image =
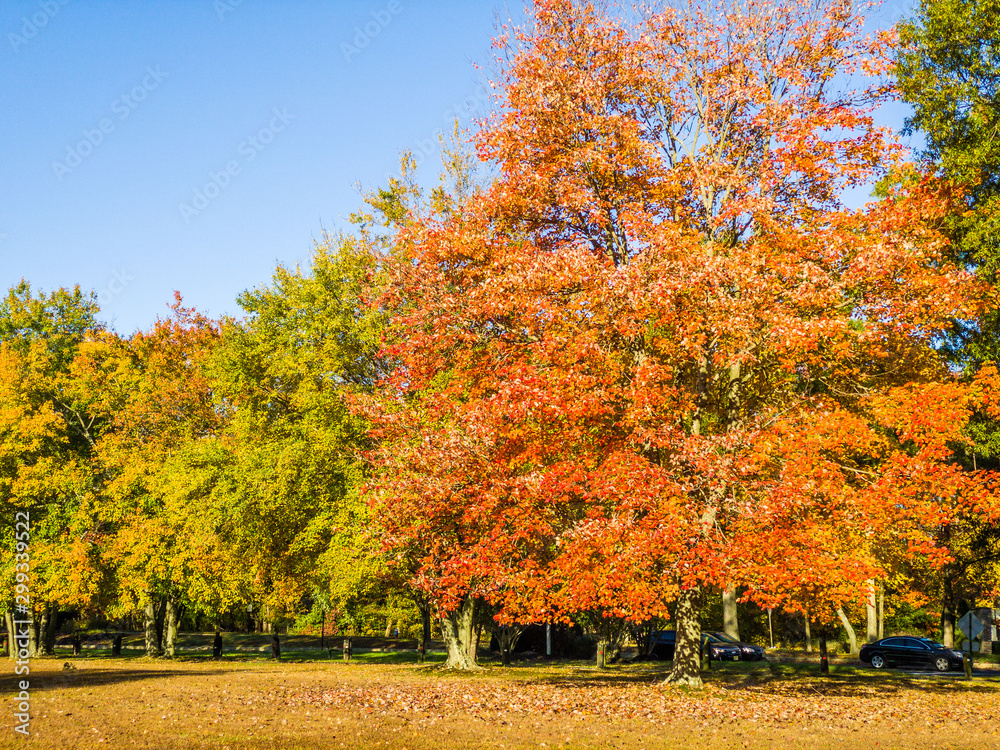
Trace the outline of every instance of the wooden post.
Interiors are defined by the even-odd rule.
[[[606,645],[603,640],[598,643],[597,652],[597,669],[604,669],[606,666]]]
[[[72,643],[73,651],[73,655],[77,656],[81,655],[82,647],[81,636],[78,631],[74,633]]]
[[[884,636],[884,581],[879,580],[878,605],[878,639],[881,640]]]
[[[222,639],[220,631],[217,628],[216,630],[213,642],[213,658],[217,659],[221,658],[222,652]]]
[[[112,656],[117,657],[121,655],[122,643],[123,637],[120,633],[114,637],[112,645]]]
[[[272,655],[275,660],[280,660],[281,656],[280,651],[280,645],[279,636],[276,627],[272,633]]]
[[[321,651],[325,646],[325,610],[321,610]]]
[[[827,644],[825,628],[820,632],[819,641],[819,649],[821,665],[821,675],[829,675],[829,669],[827,651]]]
[[[352,651],[352,640],[349,638],[345,638],[343,642],[343,659],[345,663],[349,663],[351,659]]]
[[[963,660],[963,665],[966,678],[972,681],[973,661],[973,649],[972,651],[973,641],[971,631],[971,622],[974,616],[975,605],[974,601],[970,601],[969,618],[970,623],[969,628],[970,632],[966,634],[967,652],[967,658]]]

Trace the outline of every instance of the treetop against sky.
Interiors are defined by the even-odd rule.
[[[237,294],[266,281],[277,262],[293,265],[308,260],[314,238],[343,226],[360,201],[355,185],[370,189],[385,184],[401,150],[413,151],[424,181],[432,181],[438,172],[438,135],[449,130],[456,118],[467,127],[491,109],[490,47],[496,21],[523,13],[518,3],[391,0],[360,0],[340,3],[195,0],[172,3],[80,3],[19,0],[0,6],[0,55],[3,59],[0,104],[4,113],[0,157],[9,177],[0,186],[0,286],[7,289],[22,278],[45,290],[77,284],[98,294],[102,318],[124,333],[149,326],[180,290],[188,303],[211,315],[238,314]],[[909,3],[890,2],[873,11],[868,25],[886,28],[909,10]],[[898,129],[907,110],[894,104],[879,114],[885,124]],[[862,203],[868,188],[859,188],[851,199]]]

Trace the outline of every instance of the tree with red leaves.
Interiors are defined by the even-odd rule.
[[[914,173],[896,183],[908,186],[858,210],[843,205],[841,194],[899,169],[899,148],[872,121],[872,110],[888,97],[886,35],[862,36],[862,19],[848,1],[682,4],[655,11],[600,12],[592,4],[536,2],[532,28],[503,30],[498,109],[478,135],[479,156],[499,167],[494,184],[448,210],[419,217],[399,232],[392,282],[381,301],[395,308],[390,353],[399,364],[378,402],[379,474],[370,496],[383,526],[385,547],[419,561],[417,583],[433,594],[446,619],[451,666],[464,668],[476,601],[492,601],[506,620],[567,619],[586,609],[637,622],[673,611],[679,635],[671,682],[699,685],[699,600],[704,586],[743,587],[757,601],[808,609],[822,621],[879,573],[879,545],[903,539],[910,554],[934,554],[933,525],[950,513],[994,507],[988,477],[959,471],[949,449],[968,416],[967,394],[931,346],[951,319],[973,313],[982,292],[968,273],[950,263],[937,226],[952,200],[946,190]]]

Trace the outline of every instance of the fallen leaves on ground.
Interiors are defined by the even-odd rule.
[[[822,724],[843,729],[859,729],[869,725],[946,727],[951,726],[995,728],[1000,717],[1000,704],[995,693],[925,692],[913,687],[896,690],[890,695],[878,687],[857,690],[853,696],[827,695],[811,683],[749,686],[734,689],[714,685],[692,692],[657,684],[608,685],[597,683],[516,683],[491,680],[468,682],[443,679],[439,682],[309,688],[290,694],[289,705],[312,705],[336,709],[362,709],[374,714],[408,717],[421,723],[431,723],[457,711],[483,721],[500,725],[530,717],[561,717],[617,719],[644,719],[657,726],[680,722],[715,726],[727,722],[755,722],[773,725]]]

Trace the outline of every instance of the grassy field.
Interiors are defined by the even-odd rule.
[[[778,662],[714,665],[703,690],[691,691],[660,686],[667,664],[655,663],[617,665],[600,672],[589,662],[521,662],[510,668],[490,666],[473,675],[450,674],[439,668],[439,652],[426,665],[413,664],[413,653],[388,650],[359,653],[350,665],[337,658],[317,660],[315,649],[303,649],[279,664],[252,653],[239,653],[214,662],[194,651],[174,660],[86,656],[42,658],[31,660],[31,738],[13,733],[16,690],[12,664],[4,661],[0,698],[5,708],[0,723],[0,748],[211,748],[235,750],[330,748],[405,748],[409,750],[475,748],[625,748],[629,749],[712,748],[970,748],[1000,747],[1000,671],[989,671],[969,684],[957,674],[923,677],[861,668],[856,661],[834,660],[830,677],[820,678],[814,655],[777,654]]]

